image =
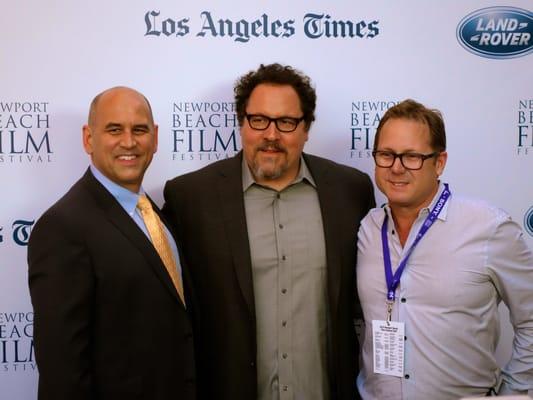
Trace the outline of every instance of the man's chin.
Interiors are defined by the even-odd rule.
[[[280,178],[284,172],[284,169],[281,167],[265,167],[260,165],[256,165],[254,169],[254,174],[257,179],[272,180],[274,180]]]
[[[273,170],[266,170],[258,169],[256,172],[256,177],[260,179],[269,180],[274,180],[279,178],[282,174],[282,172],[277,170],[271,171]]]

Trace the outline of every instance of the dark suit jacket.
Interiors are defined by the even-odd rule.
[[[54,205],[37,222],[31,234],[28,251],[30,291],[35,314],[34,333],[36,360],[40,374],[39,400],[131,399],[162,400],[195,399],[195,368],[193,352],[192,329],[189,313],[193,303],[188,276],[184,273],[184,282],[187,305],[186,311],[159,256],[147,237],[110,193],[88,172]]]
[[[251,260],[244,206],[241,169],[242,157],[241,153],[235,157],[214,163],[200,170],[174,179],[166,184],[164,213],[176,228],[190,270],[198,301],[199,317],[195,333],[200,398],[223,400],[252,400],[257,398],[256,349],[256,325]],[[322,215],[326,243],[328,295],[331,325],[329,330],[332,344],[329,363],[332,400],[353,400],[356,395],[355,382],[358,369],[358,347],[354,331],[353,317],[356,300],[355,266],[356,252],[356,237],[360,221],[374,205],[373,187],[368,176],[354,169],[312,155],[303,155],[316,183]]]

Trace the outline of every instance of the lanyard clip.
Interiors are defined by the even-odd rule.
[[[394,301],[388,300],[386,302],[387,309],[386,316],[386,320],[387,322],[391,322],[392,318],[392,311],[394,303]]]

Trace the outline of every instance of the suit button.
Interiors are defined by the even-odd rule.
[[[186,333],[185,333],[184,337],[187,341],[188,340],[192,339],[193,335],[192,332],[188,332]]]
[[[405,379],[409,379],[410,377],[410,375],[409,374],[405,374]]]
[[[250,364],[251,367],[255,367],[255,362],[252,361]]]

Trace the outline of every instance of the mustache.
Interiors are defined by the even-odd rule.
[[[256,148],[257,151],[280,151],[286,153],[288,153],[287,152],[286,148],[277,142],[269,142],[261,145]]]

